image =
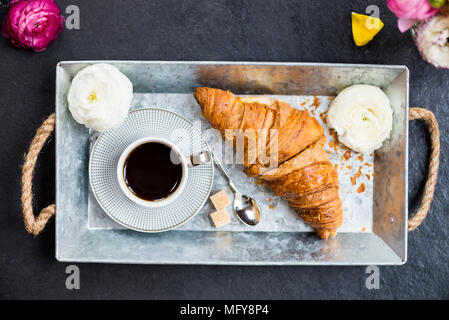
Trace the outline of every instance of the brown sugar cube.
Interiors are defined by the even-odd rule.
[[[219,228],[230,223],[230,219],[228,214],[227,214],[226,210],[222,209],[224,210],[219,210],[210,214],[210,216],[216,228]]]
[[[216,210],[221,210],[231,203],[230,202],[230,201],[225,191],[226,190],[221,190],[221,191],[211,196],[210,198]]]

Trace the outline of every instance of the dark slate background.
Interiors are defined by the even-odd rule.
[[[449,224],[447,185],[449,176],[447,168],[449,71],[437,70],[421,60],[409,34],[402,34],[397,31],[395,18],[382,1],[311,1],[213,0],[171,1],[129,0],[125,1],[97,0],[88,1],[56,0],[62,11],[70,4],[77,4],[81,12],[81,30],[66,30],[44,53],[35,53],[15,48],[0,37],[0,298],[120,299],[125,298],[176,299],[310,299],[449,298],[448,238]],[[368,291],[365,286],[365,267],[287,267],[175,266],[79,264],[81,272],[81,290],[75,291],[65,290],[66,264],[57,262],[54,257],[55,237],[53,221],[44,233],[35,238],[24,231],[20,207],[20,173],[23,156],[36,130],[44,119],[54,111],[55,66],[58,61],[84,59],[266,61],[402,64],[410,69],[410,105],[427,107],[436,114],[441,128],[442,148],[439,179],[430,215],[418,230],[410,233],[408,262],[403,266],[381,267],[381,289]],[[410,124],[409,201],[410,213],[418,207],[423,188],[429,150],[427,133],[424,124],[414,122]],[[350,11],[364,13],[366,6],[377,3],[385,27],[371,43],[359,49],[352,41]],[[55,180],[54,141],[45,147],[40,158],[34,185],[36,207],[42,208],[54,201]],[[0,8],[0,19],[6,14],[6,9]]]

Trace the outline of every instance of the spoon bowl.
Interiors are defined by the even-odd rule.
[[[256,226],[260,221],[260,210],[257,204],[254,199],[248,196],[240,194],[241,193],[236,192],[234,202],[234,210],[238,218],[244,223],[250,226]]]
[[[260,210],[255,200],[249,196],[241,194],[236,188],[226,171],[219,160],[212,151],[211,153],[215,163],[223,174],[227,180],[230,187],[235,194],[234,205],[233,209],[238,218],[245,224],[251,226],[255,226],[260,222],[261,218]]]

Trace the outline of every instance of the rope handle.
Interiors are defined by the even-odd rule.
[[[32,187],[32,181],[36,162],[39,154],[43,146],[54,130],[55,126],[55,115],[53,112],[43,123],[36,133],[32,141],[24,162],[22,170],[22,208],[25,227],[28,232],[34,235],[38,235],[44,228],[48,221],[55,213],[55,204],[50,205],[41,211],[37,218],[34,216],[32,204],[33,200]],[[433,197],[438,173],[440,149],[439,131],[438,124],[434,115],[431,111],[421,108],[410,108],[409,117],[410,120],[422,120],[426,122],[429,128],[431,139],[431,156],[428,174],[423,197],[420,207],[414,216],[409,220],[408,227],[409,231],[413,230],[419,226],[425,218],[429,210]]]

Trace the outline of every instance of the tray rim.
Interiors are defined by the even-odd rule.
[[[321,67],[319,66],[328,67],[340,67],[373,68],[396,69],[407,70],[407,79],[408,81],[409,69],[406,65],[371,64],[355,63],[326,63],[318,62],[320,63],[308,62],[291,62],[249,61],[204,61],[206,60],[196,61],[170,60],[141,60],[143,61],[135,60],[62,60],[56,63],[56,68],[65,64],[69,64],[112,63],[135,64],[167,64],[180,65],[184,64],[205,65],[250,65],[273,66],[296,66]]]

